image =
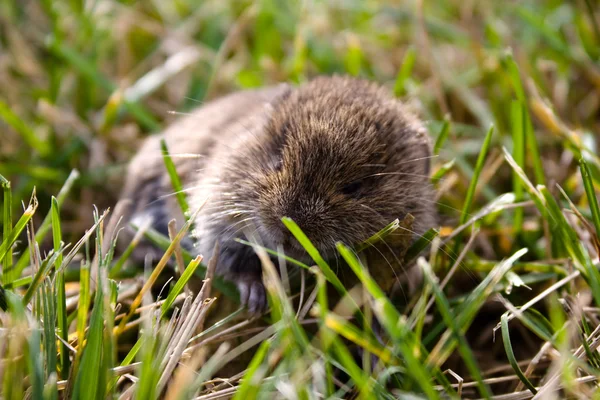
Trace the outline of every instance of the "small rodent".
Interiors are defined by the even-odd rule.
[[[244,228],[252,227],[264,245],[272,249],[282,248],[286,255],[302,260],[307,260],[306,254],[281,222],[282,216],[290,217],[297,223],[325,257],[334,255],[336,241],[356,244],[370,237],[390,222],[409,213],[415,217],[413,229],[416,236],[434,225],[435,215],[432,187],[429,182],[430,142],[423,124],[383,87],[369,81],[347,77],[317,77],[297,87],[284,84],[263,89],[241,91],[207,103],[168,127],[163,133],[148,138],[130,164],[122,197],[131,200],[130,220],[152,216],[154,229],[167,233],[167,222],[173,218],[184,220],[175,198],[161,155],[160,139],[165,139],[185,188],[191,209],[195,210],[210,197],[196,219],[193,251],[209,260],[216,240],[220,246],[217,273],[236,284],[243,304],[252,312],[263,310],[267,304],[260,261],[250,247],[233,240],[243,236]]]

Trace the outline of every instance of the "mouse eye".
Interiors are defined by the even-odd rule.
[[[273,161],[271,166],[274,171],[279,171],[281,170],[283,166],[283,162],[282,158],[278,158]]]
[[[276,172],[280,172],[283,167],[283,161],[281,157],[274,157],[267,161],[265,165],[266,169],[270,171]]]
[[[342,191],[345,195],[352,196],[357,196],[363,184],[359,181],[355,181],[345,185],[342,189]]]

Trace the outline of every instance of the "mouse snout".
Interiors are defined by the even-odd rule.
[[[292,219],[309,238],[312,241],[317,240],[322,228],[320,222],[323,218],[324,207],[324,203],[318,199],[302,198],[295,198],[284,203],[280,203],[276,206],[272,206],[264,210],[264,216],[268,216],[263,220],[269,231],[269,236],[278,244],[288,247],[294,247],[297,242],[293,235],[282,222],[282,218],[286,217]]]

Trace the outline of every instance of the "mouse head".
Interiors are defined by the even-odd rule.
[[[433,214],[431,192],[428,176],[430,156],[429,143],[423,127],[385,90],[369,82],[349,78],[331,77],[316,79],[281,96],[273,105],[261,140],[250,141],[244,155],[238,155],[230,174],[229,181],[233,195],[249,206],[252,220],[261,238],[269,248],[282,246],[287,255],[299,256],[302,250],[280,220],[287,216],[295,221],[314,244],[326,255],[333,251],[338,240],[351,245],[363,241],[397,218],[402,218],[408,213],[415,215],[415,234],[422,233],[430,222],[429,214]]]

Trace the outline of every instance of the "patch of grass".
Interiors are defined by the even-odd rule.
[[[218,398],[458,398],[523,399],[553,395],[559,398],[597,398],[600,291],[599,260],[600,116],[600,8],[593,1],[481,2],[396,2],[376,1],[298,2],[211,0],[145,1],[56,1],[6,0],[0,3],[0,184],[2,188],[0,256],[0,398]],[[177,262],[182,274],[166,285],[160,279],[190,222],[170,239],[144,226],[123,253],[115,254],[117,217],[107,210],[116,203],[125,165],[143,138],[167,124],[172,116],[226,92],[284,81],[302,82],[317,74],[346,73],[378,81],[409,103],[427,123],[434,142],[431,183],[436,189],[440,224],[423,235],[397,261],[406,269],[395,271],[397,279],[424,273],[424,285],[416,291],[401,285],[398,297],[382,289],[381,277],[391,276],[366,256],[366,249],[394,239],[402,223],[394,221],[363,244],[338,243],[338,257],[348,264],[342,272],[322,257],[292,220],[283,221],[315,261],[314,266],[281,256],[290,272],[279,276],[267,255],[278,252],[244,240],[262,256],[271,313],[261,319],[244,319],[236,304],[236,288],[219,278],[205,281],[199,293],[188,290],[194,275],[209,276],[215,264],[182,250]],[[143,236],[165,252],[162,258],[135,270],[128,259]],[[186,217],[190,211],[169,150],[163,145],[164,164]],[[243,371],[222,382],[223,368],[244,361]],[[232,303],[233,308],[214,322],[207,315]],[[299,299],[287,291],[294,282],[306,290]],[[356,286],[343,283],[341,278],[355,277]]]

